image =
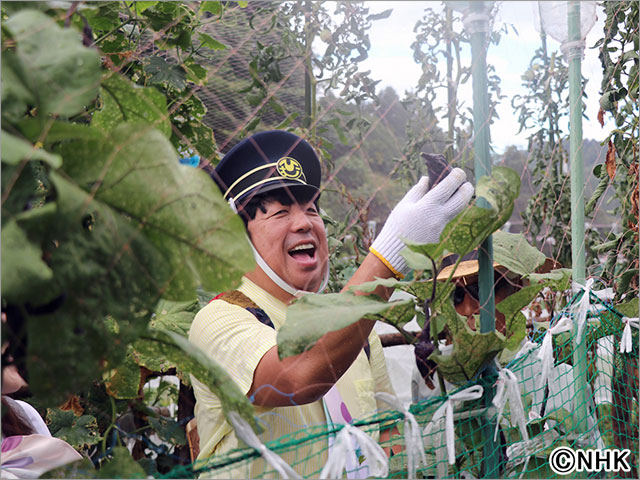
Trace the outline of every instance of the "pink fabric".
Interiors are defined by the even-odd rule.
[[[1,462],[2,478],[36,478],[48,471],[74,461],[80,460],[82,456],[63,440],[38,434],[22,436],[14,436],[3,438],[1,448]]]

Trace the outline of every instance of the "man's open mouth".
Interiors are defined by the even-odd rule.
[[[314,259],[316,249],[314,245],[310,243],[304,243],[294,247],[288,251],[289,255],[296,259],[303,260],[310,259]]]

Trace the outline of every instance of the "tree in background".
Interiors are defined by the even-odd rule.
[[[637,1],[602,2],[606,15],[603,38],[595,45],[600,48],[600,58],[604,72],[601,87],[599,122],[604,125],[604,115],[612,115],[616,126],[602,142],[608,146],[606,161],[595,168],[593,173],[601,182],[585,208],[586,214],[593,214],[596,205],[609,185],[613,186],[618,204],[612,212],[620,218],[620,233],[609,232],[605,241],[596,250],[606,261],[600,273],[605,280],[615,285],[617,295],[637,296],[639,287],[638,274],[638,146],[639,111],[638,107],[639,73],[639,10]]]
[[[546,246],[545,252],[564,265],[571,265],[570,208],[570,191],[568,181],[569,164],[568,151],[564,145],[566,138],[559,123],[568,117],[568,70],[561,57],[557,52],[549,54],[547,47],[546,34],[541,31],[541,46],[536,51],[528,69],[522,76],[523,85],[529,92],[524,95],[516,95],[511,101],[519,116],[520,130],[536,129],[529,137],[528,144],[529,157],[528,162],[536,195],[530,198],[526,210],[523,214],[523,228],[534,245]]]

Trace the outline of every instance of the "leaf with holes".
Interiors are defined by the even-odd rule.
[[[148,59],[143,68],[146,74],[150,76],[150,82],[153,84],[167,84],[179,90],[183,90],[185,88],[186,84],[187,73],[181,66],[168,63],[164,58],[157,56],[153,56]]]
[[[253,269],[254,261],[241,219],[230,210],[215,184],[204,171],[180,165],[175,151],[170,143],[160,132],[145,124],[124,124],[114,129],[106,142],[81,140],[62,144],[61,151],[65,159],[65,172],[88,191],[95,191],[95,199],[125,214],[162,255],[171,275],[165,283],[156,285],[157,293],[170,300],[188,300],[194,298],[197,285],[209,291],[222,291],[237,282],[244,273]]]
[[[98,434],[98,427],[96,418],[90,415],[85,415],[77,416],[70,410],[65,411],[58,409],[52,409],[47,409],[46,422],[51,433],[55,437],[63,440],[75,448],[81,448],[90,446],[95,444],[102,439]]]

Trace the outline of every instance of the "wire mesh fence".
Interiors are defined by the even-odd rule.
[[[479,478],[485,475],[485,449],[487,435],[496,435],[499,462],[494,478],[560,478],[571,473],[591,478],[636,478],[638,471],[638,403],[637,394],[638,349],[636,341],[631,351],[622,351],[624,316],[613,307],[593,296],[586,333],[588,349],[591,353],[587,371],[581,371],[574,366],[572,353],[576,335],[572,330],[553,335],[553,366],[546,381],[542,382],[541,343],[548,330],[537,331],[515,358],[505,366],[517,379],[517,395],[523,406],[524,418],[518,420],[516,403],[511,397],[507,408],[486,404],[480,399],[460,399],[459,393],[479,386],[486,388],[499,381],[496,375],[490,380],[478,378],[442,396],[430,397],[411,405],[409,411],[420,427],[420,448],[426,453],[422,460],[412,459],[419,466],[412,477],[407,469],[408,455],[416,455],[404,436],[406,413],[391,408],[366,418],[356,420],[352,423],[376,440],[380,431],[395,425],[399,427],[399,435],[382,443],[382,447],[402,446],[390,459],[386,478]],[[322,425],[304,429],[265,443],[266,447],[279,455],[304,478],[319,478],[329,458],[329,439],[337,435],[343,426]],[[168,478],[181,478],[195,474],[215,478],[278,478],[278,472],[263,459],[259,450],[252,448],[240,448],[225,455],[178,468],[169,473]],[[616,449],[629,451],[625,456],[627,464],[616,471],[605,471],[604,464],[592,459],[582,465],[583,472],[576,473],[577,463],[569,470],[555,460],[552,453],[561,446],[579,451]],[[587,377],[587,417],[579,418],[577,376]],[[580,294],[551,320],[551,325],[574,314]],[[451,414],[439,415],[437,410],[453,401]],[[447,438],[446,415],[451,415],[452,424],[451,439]],[[454,457],[449,460],[447,453],[451,441]],[[632,334],[637,341],[638,332],[635,328]],[[526,423],[526,431],[519,426]]]

